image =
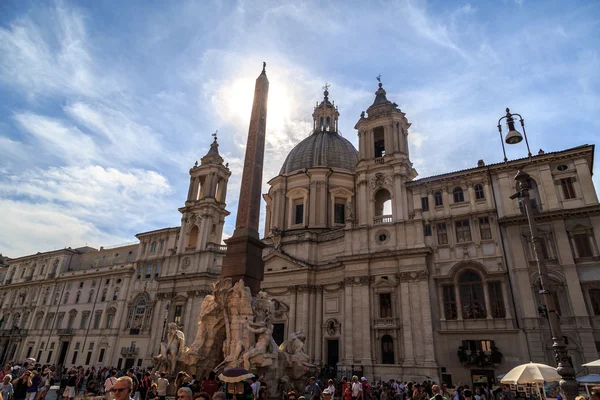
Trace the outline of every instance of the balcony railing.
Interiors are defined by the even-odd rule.
[[[375,164],[384,164],[384,157],[379,157],[374,159]]]
[[[376,328],[397,328],[399,325],[399,318],[390,317],[388,318],[375,318],[373,322],[373,326]]]
[[[226,252],[227,248],[227,245],[224,245],[213,243],[212,242],[207,244],[207,250],[212,250],[220,252]]]
[[[137,355],[138,351],[138,348],[136,347],[122,347],[121,350],[121,355],[126,356],[128,356]]]
[[[132,335],[139,335],[140,333],[140,329],[138,328],[132,328],[129,330],[129,334]]]
[[[393,221],[393,216],[391,215],[381,215],[383,216],[378,216],[374,218],[374,224],[379,224],[392,223]]]
[[[64,329],[57,329],[57,334],[62,336],[73,335],[73,328],[68,328]]]

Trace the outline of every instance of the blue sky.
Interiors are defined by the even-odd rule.
[[[507,106],[524,116],[532,150],[553,151],[588,143],[596,143],[600,124],[600,3],[596,1],[372,1],[153,1],[143,0],[49,1],[3,0],[0,7],[0,252],[12,257],[66,247],[109,245],[133,241],[135,233],[179,225],[181,207],[187,194],[190,167],[207,152],[212,132],[219,130],[220,151],[233,171],[227,194],[228,210],[225,234],[233,231],[254,81],[266,60],[270,87],[264,183],[277,174],[289,150],[310,133],[312,106],[322,98],[322,84],[330,82],[330,98],[339,106],[341,133],[357,146],[354,123],[373,100],[379,73],[390,100],[397,102],[412,124],[410,134],[411,158],[421,177],[476,166],[478,158],[490,163],[502,160],[496,124]],[[525,155],[524,147],[509,148],[510,159]],[[600,186],[596,167],[595,184]]]

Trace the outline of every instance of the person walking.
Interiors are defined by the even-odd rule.
[[[13,392],[14,392],[12,383],[11,382],[12,376],[9,374],[5,374],[7,375],[4,375],[2,383],[0,383],[0,394],[2,395],[2,399],[5,400],[12,400]]]

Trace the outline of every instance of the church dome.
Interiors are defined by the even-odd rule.
[[[313,133],[294,147],[287,157],[281,169],[280,174],[285,174],[296,170],[317,167],[341,168],[349,170],[353,170],[358,162],[358,152],[352,144],[338,133],[338,121],[339,113],[335,104],[329,101],[328,84],[325,84],[324,100],[315,107],[313,115]]]
[[[352,144],[336,132],[328,131],[318,131],[309,136],[294,147],[288,155],[281,169],[280,174],[288,173],[296,170],[315,167],[320,167],[341,168],[349,170],[353,170],[358,162],[358,152]]]

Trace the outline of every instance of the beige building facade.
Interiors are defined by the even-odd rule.
[[[528,360],[553,364],[549,328],[535,288],[539,280],[520,200],[510,198],[516,191],[514,176],[520,166],[531,176],[530,191],[559,308],[563,330],[576,371],[582,363],[597,359],[600,342],[600,206],[592,180],[594,146],[587,145],[490,166],[480,160],[473,168],[419,179],[409,157],[409,119],[388,97],[380,84],[374,100],[355,125],[358,135],[358,149],[338,133],[339,112],[326,93],[313,112],[313,131],[290,152],[277,177],[270,178],[266,202],[264,249],[265,277],[261,287],[276,300],[273,337],[279,343],[300,329],[306,333],[305,349],[312,362],[337,375],[360,374],[371,379],[429,379],[482,384]],[[195,336],[200,305],[220,271],[225,250],[222,240],[229,169],[219,154],[216,138],[207,155],[191,168],[188,196],[180,209],[182,225],[138,234],[136,244],[107,248],[66,249],[7,260],[0,270],[0,361],[32,357],[44,362],[68,365],[147,366],[157,352],[167,322],[177,322],[190,344]]]

